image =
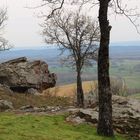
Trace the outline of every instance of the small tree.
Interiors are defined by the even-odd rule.
[[[6,50],[11,48],[11,47],[6,39],[2,37],[1,36],[2,33],[1,32],[2,31],[4,27],[4,23],[7,19],[7,11],[3,9],[0,9],[0,47],[0,51]]]
[[[77,76],[77,106],[82,107],[84,106],[84,96],[83,92],[81,74],[83,66],[90,63],[91,58],[92,60],[97,58],[97,52],[98,48],[97,47],[97,43],[99,40],[100,36],[99,32],[100,32],[98,24],[89,17],[84,16],[79,13],[75,13],[71,12],[72,13],[65,14],[61,11],[62,12],[58,11],[56,13],[52,15],[52,17],[45,22],[44,21],[43,28],[44,28],[43,33],[46,43],[57,44],[63,53],[66,49],[68,52],[68,56],[66,60],[70,62],[69,64],[70,64],[76,68]]]

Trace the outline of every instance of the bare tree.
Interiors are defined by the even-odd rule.
[[[81,6],[81,7],[85,4],[90,3],[92,8],[93,7],[99,4],[99,18],[100,32],[101,34],[99,51],[98,60],[98,82],[99,102],[99,118],[97,131],[99,135],[112,136],[114,135],[113,131],[112,122],[112,95],[110,85],[109,65],[109,48],[110,36],[111,26],[109,25],[108,14],[108,8],[112,8],[115,14],[117,14],[124,15],[133,25],[136,29],[139,34],[138,25],[137,23],[136,25],[137,18],[140,17],[137,7],[129,8],[127,4],[128,1],[116,0],[70,0],[71,4],[73,4],[78,2]],[[57,4],[56,5],[49,15],[48,18],[52,18],[50,17],[59,9],[60,9],[67,4],[68,0],[43,0],[44,2],[42,6],[48,5],[49,4],[53,5]],[[123,2],[127,2],[124,5]]]
[[[112,136],[114,135],[113,131],[112,122],[112,95],[110,86],[109,67],[109,49],[110,33],[111,27],[109,24],[109,22],[107,16],[109,0],[100,0],[99,16],[99,20],[101,35],[99,52],[98,63],[98,85],[99,103],[99,119],[97,132],[101,135]]]
[[[44,27],[43,33],[46,43],[50,43],[57,44],[62,52],[63,53],[66,49],[68,52],[68,57],[64,60],[69,62],[70,65],[75,67],[76,68],[77,76],[77,106],[82,107],[84,106],[84,96],[83,92],[81,75],[82,69],[84,65],[90,64],[90,60],[97,59],[97,54],[98,50],[97,43],[98,42],[100,37],[99,28],[98,24],[89,17],[84,16],[77,12],[78,13],[71,12],[67,14],[65,14],[61,11],[57,11],[52,17],[43,24],[43,29]]]
[[[7,19],[7,10],[3,9],[0,9],[0,32],[3,32],[2,31],[4,27],[4,23]],[[10,44],[9,43],[5,38],[1,37],[2,33],[1,33],[0,34],[0,51],[6,50],[11,48]]]
[[[124,8],[121,0],[99,0],[99,21],[101,34],[100,45],[98,60],[98,82],[99,100],[99,117],[98,126],[97,130],[98,134],[108,136],[112,136],[114,135],[113,131],[112,122],[112,96],[110,83],[109,68],[109,50],[110,34],[111,26],[109,25],[108,14],[108,9],[110,6],[113,10],[115,14],[120,14],[125,16],[133,24],[137,31],[138,33],[138,25],[136,24],[136,20],[139,15],[134,7],[134,9],[130,8],[129,10],[125,4]]]

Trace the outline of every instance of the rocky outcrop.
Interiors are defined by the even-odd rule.
[[[52,87],[54,87],[56,83],[56,76],[54,73],[50,73],[48,69],[48,65],[43,61],[38,60],[34,61],[28,61],[26,57],[23,57],[19,58],[5,62],[0,64],[0,83],[9,87],[14,91],[20,92],[24,92],[31,88],[32,88],[39,90],[43,90]]]
[[[113,96],[113,126],[116,131],[120,133],[129,135],[136,139],[140,139],[140,101],[138,100],[122,97],[117,96]],[[70,121],[76,123],[91,123],[96,125],[98,121],[98,107],[97,104],[94,108],[82,109],[78,109],[68,110],[70,111],[70,115],[67,119],[67,121]],[[96,104],[96,101],[95,102]]]

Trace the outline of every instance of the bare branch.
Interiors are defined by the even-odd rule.
[[[68,58],[70,58],[71,63],[78,64],[79,69],[82,69],[83,65],[85,65],[87,61],[87,59],[89,59],[94,58],[88,56],[91,55],[93,56],[93,53],[98,52],[93,50],[97,50],[97,42],[99,42],[100,36],[100,32],[98,24],[92,20],[91,19],[91,18],[80,14],[78,10],[78,12],[73,12],[66,14],[68,13],[63,13],[63,11],[56,11],[49,20],[45,21],[42,27],[43,27],[43,34],[47,43],[51,43],[59,45],[61,51],[62,50],[63,51],[68,50],[69,52]],[[77,65],[74,66],[77,67]]]
[[[53,9],[49,15],[48,14],[47,18],[50,18],[54,15],[55,11],[60,10],[62,8],[65,1],[66,0],[62,0],[62,2],[61,2],[59,7]]]
[[[7,19],[7,10],[5,9],[0,9],[0,31],[4,28],[4,24]],[[0,51],[8,50],[12,47],[6,39],[0,36]]]
[[[1,9],[0,10],[0,28],[1,30],[4,26],[4,23],[7,19],[7,10]]]
[[[115,14],[120,15],[124,15],[130,22],[135,28],[138,34],[140,34],[139,28],[139,24],[136,23],[136,22],[140,16],[140,13],[137,13],[137,7],[132,8],[128,8],[126,3],[123,7],[122,5],[122,1],[120,0],[112,0],[112,4],[111,2],[110,6],[113,10]]]

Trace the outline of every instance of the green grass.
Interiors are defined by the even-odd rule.
[[[84,124],[80,125],[76,125],[64,122],[65,118],[64,116],[53,116],[29,115],[18,115],[6,113],[1,113],[0,116],[0,140],[125,140],[125,138],[117,135],[115,138],[110,138],[98,136],[96,133],[96,129],[93,127],[89,125]]]

